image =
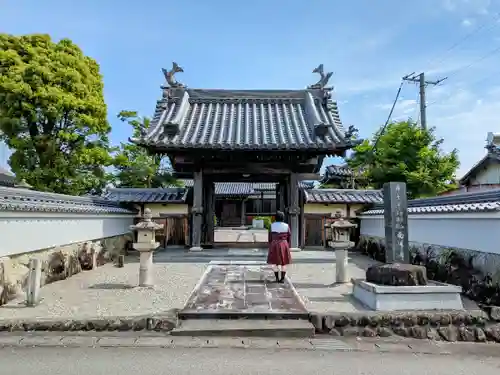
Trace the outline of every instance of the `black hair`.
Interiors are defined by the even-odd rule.
[[[278,222],[284,222],[285,220],[285,216],[283,212],[281,211],[277,211],[275,215],[275,221]]]

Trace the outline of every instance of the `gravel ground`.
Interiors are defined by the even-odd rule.
[[[37,307],[29,308],[24,306],[25,296],[12,301],[8,304],[0,307],[0,319],[5,318],[83,318],[113,316],[127,316],[157,313],[174,308],[182,308],[197,282],[205,269],[205,264],[197,263],[155,263],[154,273],[155,289],[133,288],[137,285],[139,265],[138,261],[131,263],[127,263],[124,268],[116,268],[111,264],[107,264],[94,270],[82,272],[68,279],[49,284],[41,288],[42,301]]]

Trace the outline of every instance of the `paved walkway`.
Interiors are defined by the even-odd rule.
[[[214,242],[225,243],[267,243],[268,239],[268,230],[257,229],[231,228],[225,228],[223,227],[215,229],[214,238]]]
[[[241,249],[207,250],[197,253],[187,252],[181,249],[169,249],[155,254],[154,278],[156,285],[154,289],[135,288],[138,280],[138,256],[129,257],[124,268],[117,268],[110,264],[105,265],[95,270],[82,272],[68,279],[44,286],[41,290],[42,303],[32,309],[24,306],[24,295],[4,306],[0,306],[0,318],[88,318],[106,316],[127,316],[160,313],[173,308],[183,308],[210,261],[238,260],[265,261],[266,249]],[[335,257],[333,252],[321,251],[301,251],[293,254],[294,264],[290,266],[287,273],[309,311],[323,312],[327,311],[346,312],[364,310],[350,296],[351,285],[334,286],[335,276]],[[364,277],[365,268],[374,262],[364,257],[352,253],[349,265],[350,277]]]
[[[250,316],[267,318],[278,315],[281,319],[287,317],[308,318],[307,310],[288,279],[281,283],[276,283],[272,268],[266,265],[259,264],[260,262],[240,264],[228,264],[229,262],[212,263],[211,262],[197,287],[181,313],[183,317],[211,316],[215,319],[221,319],[226,317],[237,318],[246,318]]]

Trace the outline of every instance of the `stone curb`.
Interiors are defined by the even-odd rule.
[[[104,317],[84,319],[74,319],[70,318],[66,319],[0,319],[0,332],[31,332],[38,331],[61,332],[92,331],[100,332],[109,331],[138,331],[136,332],[145,331],[169,332],[179,325],[176,309],[163,314],[148,316],[116,317]]]
[[[409,353],[427,355],[470,355],[494,357],[500,356],[497,346],[489,343],[451,343],[426,340],[402,339],[395,341],[380,338],[376,339],[366,338],[367,339],[349,338],[335,339],[327,336],[310,339],[293,339],[233,338],[192,337],[148,336],[125,336],[59,335],[43,335],[26,333],[24,334],[0,334],[0,349],[5,348],[126,348],[141,349],[139,348],[184,349],[244,349],[277,350],[301,350],[340,352],[356,352]]]
[[[500,324],[490,321],[485,313],[481,311],[463,312],[456,312],[405,312],[383,313],[379,312],[344,314],[322,314],[314,313],[310,314],[310,322],[314,325],[316,333],[337,336],[385,337],[396,336],[419,339],[442,340],[449,342],[486,342],[490,341],[500,343]]]

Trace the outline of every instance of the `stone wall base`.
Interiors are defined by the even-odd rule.
[[[389,337],[397,336],[420,339],[441,340],[452,342],[460,341],[469,342],[484,342],[488,341],[500,343],[500,323],[490,320],[482,312],[472,313],[458,312],[454,313],[438,312],[434,313],[416,312],[414,313],[376,313],[364,315],[360,314],[311,314],[310,321],[315,327],[316,333],[337,336]]]
[[[93,331],[97,332],[132,331],[146,331],[169,332],[179,325],[177,314],[177,310],[174,309],[158,315],[147,316],[113,317],[104,317],[92,319],[61,319],[11,320],[0,320],[0,332],[35,332],[39,331],[56,332],[86,332]]]
[[[28,266],[30,258],[39,258],[42,262],[42,274],[41,285],[43,286],[52,282],[65,279],[84,270],[88,270],[114,260],[121,254],[125,254],[127,243],[133,240],[132,233],[91,241],[72,244],[26,253],[10,256],[0,258],[0,305],[4,304],[13,299],[25,293],[28,274],[29,270]]]

